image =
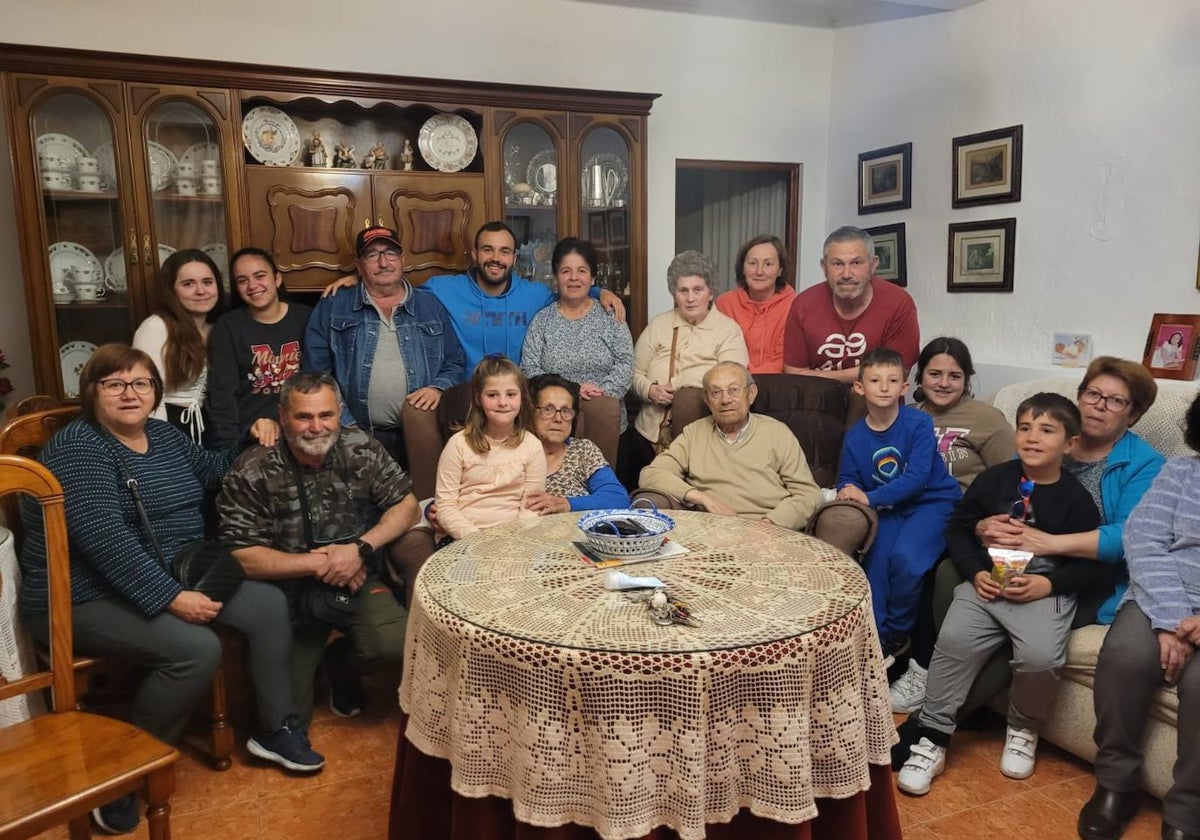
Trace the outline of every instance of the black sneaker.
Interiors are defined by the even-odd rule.
[[[323,768],[325,761],[324,757],[312,749],[309,741],[296,716],[289,716],[280,729],[272,733],[253,737],[247,743],[247,748],[251,754],[297,772],[316,772]]]
[[[329,705],[331,712],[339,717],[348,718],[361,714],[365,704],[365,695],[359,679],[350,662],[356,654],[351,639],[343,637],[336,640],[327,648],[324,658],[325,669],[330,688]]]
[[[140,819],[138,798],[136,794],[131,793],[92,810],[92,816],[97,826],[104,834],[117,835],[132,833],[137,827]]]

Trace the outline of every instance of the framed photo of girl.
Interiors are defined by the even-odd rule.
[[[1160,313],[1154,315],[1145,346],[1143,364],[1155,378],[1186,380],[1193,380],[1200,353],[1200,314],[1164,314]]]

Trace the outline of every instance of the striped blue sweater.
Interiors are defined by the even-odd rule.
[[[1181,620],[1200,613],[1200,457],[1171,458],[1163,467],[1126,522],[1123,536],[1125,553],[1131,584],[1125,599],[1133,599],[1150,620],[1152,629],[1174,631]]]
[[[183,544],[204,535],[202,508],[205,487],[216,489],[230,462],[229,453],[208,452],[195,445],[182,432],[164,421],[149,419],[145,428],[150,447],[144,455],[130,450],[98,426],[77,419],[58,432],[43,449],[40,460],[51,470],[63,487],[70,552],[72,601],[77,604],[104,598],[123,597],[148,617],[160,613],[181,592],[181,586],[157,560],[122,476],[120,461],[138,482],[145,507],[168,562]],[[20,610],[29,614],[48,610],[48,590],[44,526],[37,504],[27,499],[21,509],[27,533],[21,555],[22,584],[19,599]]]

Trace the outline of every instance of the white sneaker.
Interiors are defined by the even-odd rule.
[[[1006,776],[1015,779],[1025,779],[1033,774],[1035,767],[1035,756],[1038,740],[1038,734],[1031,730],[1023,729],[1009,725],[1007,729],[1006,742],[1000,765],[1001,772]]]
[[[910,750],[910,754],[899,773],[897,783],[900,790],[911,795],[920,796],[928,793],[934,778],[943,772],[945,765],[945,749],[931,742],[928,738],[923,737]]]
[[[907,670],[889,688],[891,708],[894,713],[911,713],[917,711],[922,705],[925,697],[928,673],[927,669],[922,667],[914,660],[910,659]]]

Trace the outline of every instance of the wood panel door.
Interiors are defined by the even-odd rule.
[[[246,166],[245,171],[247,199],[246,214],[249,222],[250,244],[266,249],[274,255],[290,289],[319,290],[338,277],[355,271],[354,240],[366,221],[375,221],[370,175],[262,166]]]
[[[380,175],[374,177],[374,196],[377,215],[398,231],[404,247],[407,275],[413,284],[419,284],[432,275],[463,272],[470,266],[475,231],[486,221],[485,180],[483,175],[403,173],[392,175]]]

